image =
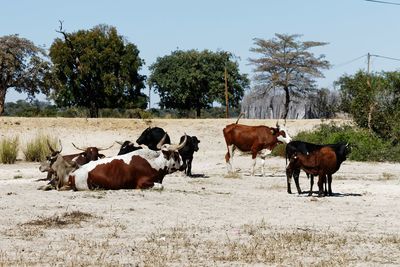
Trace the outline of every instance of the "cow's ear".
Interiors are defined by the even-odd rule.
[[[273,128],[271,128],[271,134],[274,135],[276,134],[276,130]]]
[[[171,152],[169,151],[161,150],[163,154],[165,159],[169,160],[171,156]]]

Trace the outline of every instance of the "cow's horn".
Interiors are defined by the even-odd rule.
[[[182,143],[177,146],[176,150],[178,150],[182,149],[185,145],[187,141],[187,135],[185,132],[185,137]]]
[[[77,149],[82,151],[86,151],[86,149],[83,149],[78,147],[73,143],[71,144]]]
[[[59,151],[54,149],[50,144],[49,140],[47,140],[47,144],[49,148],[52,153],[61,153],[62,149],[62,147],[61,140],[59,140],[60,147],[61,147]]]
[[[111,148],[111,146],[112,148],[114,144],[112,144],[112,145],[106,148],[98,148],[98,151],[106,150]]]
[[[52,153],[55,153],[55,151],[52,147],[49,142],[49,140],[47,140],[47,143],[48,147]]]
[[[159,142],[157,145],[157,149],[161,149],[161,147],[164,143],[166,139],[167,135],[167,133],[165,133],[163,137]]]
[[[117,144],[122,145],[124,143],[120,141],[115,141]]]

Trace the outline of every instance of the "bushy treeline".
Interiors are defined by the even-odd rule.
[[[28,102],[23,100],[19,100],[15,102],[6,102],[4,116],[31,117],[89,117],[88,109],[75,107],[67,108],[59,108],[49,102],[38,101]],[[154,109],[146,110],[138,108],[134,109],[127,109],[118,108],[114,109],[99,109],[99,117],[108,118],[136,118],[140,119],[163,118],[196,118],[197,114],[195,110],[163,109]],[[200,118],[225,118],[225,107],[214,107],[202,110]],[[237,108],[229,110],[230,117],[237,117],[241,111]]]

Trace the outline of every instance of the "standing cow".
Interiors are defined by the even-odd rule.
[[[317,196],[323,196],[323,185],[327,178],[328,188],[326,194],[332,195],[332,190],[331,186],[332,180],[332,174],[339,170],[342,163],[346,160],[347,156],[350,152],[349,144],[339,143],[338,144],[322,145],[316,145],[314,150],[310,151],[305,154],[296,152],[291,156],[289,164],[286,169],[287,179],[288,193],[290,193],[290,180],[294,170],[303,169],[306,173],[319,176],[318,183],[319,191]],[[299,194],[301,191],[297,181],[295,179]],[[310,188],[310,196],[312,193],[313,179]]]
[[[179,154],[181,155],[183,162],[185,166],[184,170],[186,175],[188,176],[192,176],[191,170],[192,166],[193,154],[199,150],[198,143],[199,145],[200,141],[196,136],[187,136],[187,140],[185,146],[183,147],[179,150]],[[182,136],[180,139],[180,143],[182,143],[185,137],[186,136]]]
[[[157,150],[157,145],[164,136],[165,135],[166,135],[165,144],[171,144],[170,138],[168,134],[161,128],[157,127],[148,127],[147,129],[143,131],[139,138],[136,141],[137,144],[142,145],[146,145],[149,149],[153,150]]]
[[[243,152],[251,152],[253,161],[251,172],[252,175],[254,175],[257,154],[261,153],[262,165],[262,174],[264,177],[264,171],[265,157],[280,143],[288,143],[292,140],[285,128],[281,127],[277,124],[276,128],[265,126],[250,126],[239,124],[229,124],[223,130],[223,132],[228,151],[225,156],[228,170],[230,172],[234,171],[232,160],[234,152],[236,148]]]

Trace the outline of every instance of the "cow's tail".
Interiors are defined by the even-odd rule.
[[[246,114],[243,112],[242,111],[239,115],[239,117],[237,119],[235,124],[238,124],[239,119],[244,115]]]

